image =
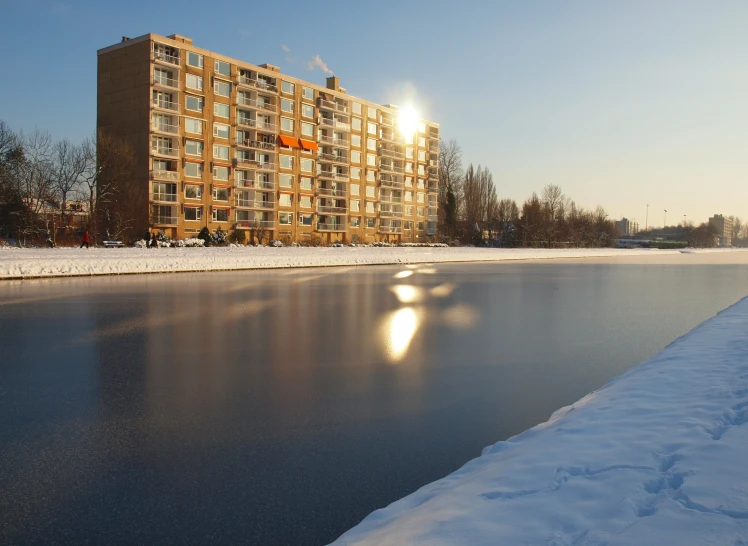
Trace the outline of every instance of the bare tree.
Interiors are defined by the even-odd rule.
[[[17,163],[17,179],[19,196],[21,201],[22,208],[15,212],[18,218],[17,231],[19,242],[23,239],[42,233],[46,228],[41,215],[54,197],[52,154],[52,141],[49,134],[37,129],[26,137],[22,137],[24,154],[23,160]]]
[[[462,180],[463,176],[462,159],[462,151],[456,140],[452,139],[446,142],[442,141],[439,147],[439,185],[438,190],[439,194],[439,232],[453,237],[456,229],[457,217],[460,209],[462,198]]]
[[[12,130],[4,121],[0,119],[0,235],[16,234],[19,214],[22,207],[19,179],[20,164],[24,159],[23,142],[20,136]]]
[[[85,151],[83,145],[79,146],[72,143],[66,139],[56,143],[53,148],[54,174],[53,184],[60,200],[61,220],[63,224],[66,224],[65,217],[69,195],[76,192],[80,188],[83,174],[86,170],[87,164]]]

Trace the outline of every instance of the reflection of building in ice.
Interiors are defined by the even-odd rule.
[[[421,323],[421,313],[410,307],[404,307],[387,315],[384,320],[381,327],[380,332],[386,356],[391,362],[397,362],[403,359]]]

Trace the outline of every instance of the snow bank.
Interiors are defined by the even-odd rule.
[[[68,248],[42,249],[0,249],[0,278],[21,278],[189,271],[229,270],[298,267],[426,263],[473,261],[492,261],[556,258],[572,258],[674,254],[679,251],[640,249],[511,249],[395,247],[375,248],[369,247],[313,248],[291,247],[278,248],[260,247],[162,248],[156,249],[134,248],[113,249],[95,248],[88,249]]]
[[[418,545],[573,544],[746,544],[748,540],[748,337],[748,297],[671,344],[664,351],[571,406],[555,413],[548,422],[483,450],[483,454],[450,475],[370,515],[336,541],[335,545],[412,544]]]

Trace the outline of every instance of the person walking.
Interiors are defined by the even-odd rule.
[[[82,244],[81,242],[80,248],[82,248],[85,244],[85,246],[88,250],[90,240],[89,231],[86,229],[84,232],[82,239]]]
[[[156,234],[154,233],[152,237],[151,244],[151,248],[158,248],[158,243],[156,238]]]
[[[146,232],[145,243],[146,241],[146,248],[150,248],[150,233],[148,229]]]

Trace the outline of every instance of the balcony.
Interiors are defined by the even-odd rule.
[[[405,154],[392,148],[386,147],[379,147],[379,156],[391,157],[396,159],[403,160]]]
[[[235,200],[235,206],[240,207],[253,209],[266,210],[273,210],[275,207],[275,201],[251,200],[241,199],[237,197]]]
[[[180,66],[180,61],[179,57],[161,52],[152,52],[151,60],[158,63],[176,66]]]
[[[318,200],[317,207],[317,213],[322,214],[346,214],[347,210],[347,206],[334,206],[325,204],[321,204]]]
[[[348,157],[340,154],[320,153],[318,156],[318,161],[320,162],[345,164],[346,166],[348,163]]]
[[[378,228],[378,232],[382,233],[397,234],[402,233],[402,226],[398,226],[382,225],[380,224]]]
[[[393,142],[397,142],[396,132],[392,131],[388,131],[380,130],[380,139],[384,141]]]
[[[239,75],[237,78],[237,82],[238,86],[243,86],[250,87],[266,91],[273,93],[277,93],[278,89],[276,85],[270,83],[263,79],[259,78],[253,78]]]
[[[381,125],[390,126],[390,127],[394,126],[394,120],[393,116],[387,116],[384,115],[380,116],[380,123]]]
[[[347,189],[335,189],[323,187],[319,187],[317,190],[317,195],[325,197],[332,197],[345,198],[347,195]]]
[[[380,205],[379,213],[380,217],[389,218],[402,218],[403,214],[400,206],[400,210],[393,209],[395,207],[384,205]]]
[[[165,123],[157,121],[152,121],[151,127],[153,132],[169,134],[178,135],[179,133],[179,126],[175,124]]]
[[[401,204],[402,202],[402,197],[399,197],[387,194],[380,194],[379,201],[380,203],[384,203]]]
[[[159,170],[153,169],[155,170],[151,170],[151,178],[156,180],[177,181],[179,177],[178,171]]]
[[[157,146],[151,145],[151,154],[160,156],[164,157],[177,158],[179,157],[179,148],[171,148],[155,145]]]
[[[340,104],[335,101],[328,101],[320,98],[318,101],[318,105],[320,109],[326,110],[330,110],[335,112],[348,113],[349,111],[348,107],[344,105]]]
[[[159,98],[153,97],[152,102],[153,108],[158,109],[177,112],[179,110],[179,106],[178,102],[169,101]]]
[[[276,147],[276,144],[272,142],[262,141],[255,140],[237,137],[236,140],[236,145],[240,147],[250,148],[254,149],[271,151],[275,151]]]
[[[439,140],[439,136],[438,131],[431,129],[429,132],[428,138],[432,140]]]
[[[276,169],[276,164],[273,162],[261,162],[255,167],[259,170],[266,171],[275,171]]]
[[[320,170],[317,174],[317,178],[348,182],[349,178],[349,174],[337,173],[332,171]]]
[[[438,183],[436,182],[429,182],[427,186],[427,191],[430,193],[434,193],[438,192]]]
[[[345,223],[317,223],[317,231],[324,232],[345,232],[346,230]]]
[[[432,227],[430,227],[426,229],[426,234],[430,236],[438,234],[437,233],[437,231],[436,227],[430,228]]]
[[[247,98],[237,94],[236,101],[237,105],[247,107],[258,110],[274,113],[278,113],[278,104],[273,103],[261,102],[251,98]]]
[[[399,175],[381,173],[379,176],[380,187],[385,187],[399,189],[403,188],[403,184],[402,177]]]
[[[336,119],[332,118],[321,117],[319,120],[319,123],[321,126],[330,127],[344,131],[349,132],[351,128],[350,124],[340,121]]]
[[[150,197],[152,202],[174,203],[177,201],[177,195],[174,193],[152,192]]]
[[[403,167],[399,167],[393,164],[382,162],[380,164],[380,170],[389,172],[400,173],[404,173],[404,169]]]
[[[152,80],[152,85],[155,86],[168,88],[175,89],[179,89],[179,81],[171,78],[153,75]]]

